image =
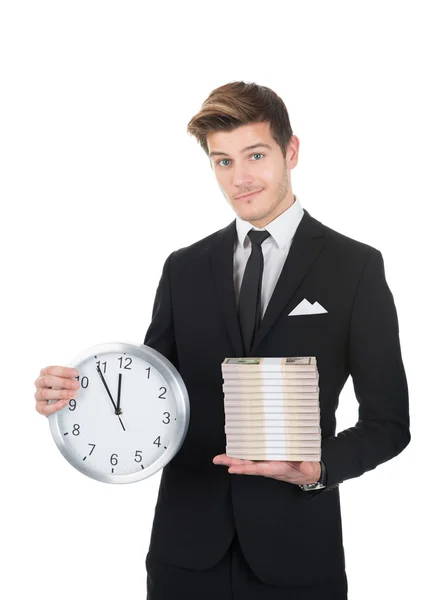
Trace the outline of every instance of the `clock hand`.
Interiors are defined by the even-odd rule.
[[[106,382],[100,369],[98,365],[97,368],[97,370],[105,387],[105,388],[117,414],[117,408],[115,403],[112,397]]]
[[[117,410],[116,404],[115,403],[112,397],[106,382],[98,365],[97,366],[97,370],[99,374],[107,392],[115,410],[115,414],[118,415],[121,424],[124,431],[126,431],[122,421]]]
[[[120,407],[121,389],[122,374],[120,373],[119,372],[118,388],[117,405],[116,410],[116,414],[118,415],[122,414],[122,411]]]

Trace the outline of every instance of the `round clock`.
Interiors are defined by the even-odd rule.
[[[189,423],[190,409],[187,389],[178,371],[168,359],[149,346],[115,342],[100,344],[89,348],[77,355],[67,366],[77,369],[80,385],[74,399],[70,400],[66,406],[49,416],[50,429],[58,448],[71,465],[87,476],[106,483],[130,483],[147,478],[163,468],[177,453],[185,438]]]

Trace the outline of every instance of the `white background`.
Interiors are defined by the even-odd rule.
[[[419,383],[420,368],[421,156],[420,30],[416,2],[189,2],[30,1],[2,1],[0,12],[1,94],[1,253],[2,413],[0,438],[2,570],[0,596],[9,600],[33,597],[73,599],[145,598],[145,561],[160,473],[139,484],[115,486],[91,480],[69,466],[54,444],[47,419],[35,412],[34,381],[42,366],[67,364],[82,349],[106,341],[143,342],[164,260],[172,250],[188,245],[227,225],[236,216],[219,190],[203,150],[186,133],[186,124],[214,87],[240,79],[272,87],[286,103],[294,132],[301,141],[298,167],[292,172],[293,191],[310,214],[331,228],[381,250],[399,316],[401,344],[410,389],[412,442],[401,455],[356,479],[344,482],[340,487],[350,600],[418,598],[420,591],[420,503],[421,461]],[[356,424],[358,407],[350,378],[340,398],[337,432]]]

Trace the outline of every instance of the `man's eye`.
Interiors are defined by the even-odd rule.
[[[262,153],[255,153],[250,156],[262,156],[263,158],[264,154]],[[224,162],[224,161],[228,161],[231,159],[224,159],[220,160],[217,164],[220,164]],[[222,166],[227,166],[225,165],[224,165]]]

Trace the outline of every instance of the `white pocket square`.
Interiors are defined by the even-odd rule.
[[[319,314],[328,312],[323,306],[316,301],[312,305],[307,299],[303,299],[289,314],[288,316],[293,316],[311,314]]]

